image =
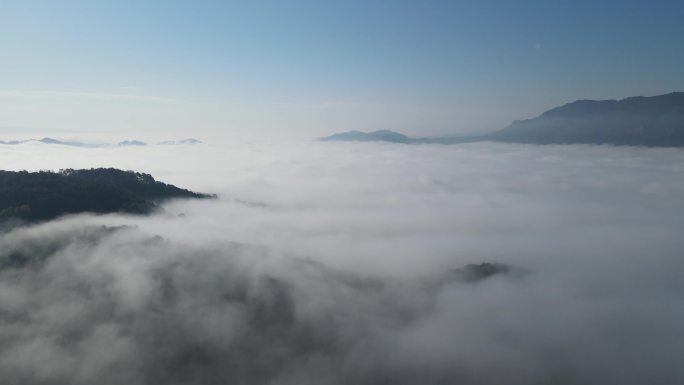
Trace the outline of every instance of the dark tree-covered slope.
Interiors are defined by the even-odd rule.
[[[173,198],[207,198],[211,195],[197,193],[171,185],[156,181],[151,175],[147,174],[108,168],[78,170],[68,169],[57,172],[44,171],[36,172],[18,171],[20,172],[0,171],[0,219],[14,218],[29,221],[49,220],[62,215],[87,212],[96,213],[107,213],[118,212],[143,214],[152,212],[160,201]]]

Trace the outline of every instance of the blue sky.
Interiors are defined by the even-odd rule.
[[[513,120],[534,116],[553,106],[581,98],[601,99],[664,93],[684,89],[684,1],[323,1],[60,1],[2,0],[0,16],[0,127],[12,135],[44,129],[116,136],[135,134],[151,137],[187,135],[218,137],[253,134],[303,137],[350,129],[392,129],[418,135],[476,132],[498,129]]]

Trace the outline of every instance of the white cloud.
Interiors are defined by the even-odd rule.
[[[221,195],[221,200],[177,202],[166,205],[166,213],[147,218],[81,216],[22,230],[0,237],[2,259],[14,250],[48,250],[49,264],[20,271],[5,270],[0,276],[0,339],[5,347],[0,355],[0,374],[21,383],[210,383],[214,380],[256,383],[488,383],[679,383],[684,377],[679,361],[683,328],[681,268],[684,180],[684,154],[680,150],[598,146],[535,146],[480,143],[456,146],[413,146],[371,143],[308,143],[102,149],[59,148],[37,145],[0,147],[0,164],[8,169],[112,166],[149,172],[160,180]],[[483,261],[496,261],[526,268],[530,273],[518,278],[500,277],[474,284],[437,284],[451,269]],[[102,224],[136,226],[103,233]]]

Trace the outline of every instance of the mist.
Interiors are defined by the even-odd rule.
[[[29,144],[1,148],[0,163],[5,170],[114,167],[151,173],[158,180],[220,196],[215,200],[168,202],[162,212],[149,216],[79,215],[0,233],[0,376],[7,384],[208,384],[231,383],[268,384],[530,384],[683,383],[684,374],[678,359],[684,354],[684,284],[681,280],[684,218],[684,154],[680,150],[605,146],[541,146],[481,143],[454,146],[308,142],[89,149]],[[499,274],[479,280],[464,280],[458,269],[483,262],[505,263],[519,274]]]

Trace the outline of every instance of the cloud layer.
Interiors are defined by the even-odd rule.
[[[684,284],[680,280],[683,221],[684,153],[675,149],[647,149],[588,146],[531,146],[482,143],[458,146],[305,143],[155,148],[85,149],[24,146],[2,151],[0,161],[6,169],[114,166],[149,172],[162,181],[222,195],[218,201],[180,201],[167,204],[165,212],[148,218],[120,216],[76,216],[0,235],[0,374],[9,384],[159,384],[241,383],[286,384],[399,383],[531,384],[680,383],[684,377],[679,361],[684,333]],[[499,275],[477,282],[462,281],[454,269],[484,261],[495,261],[523,268],[526,274]]]

